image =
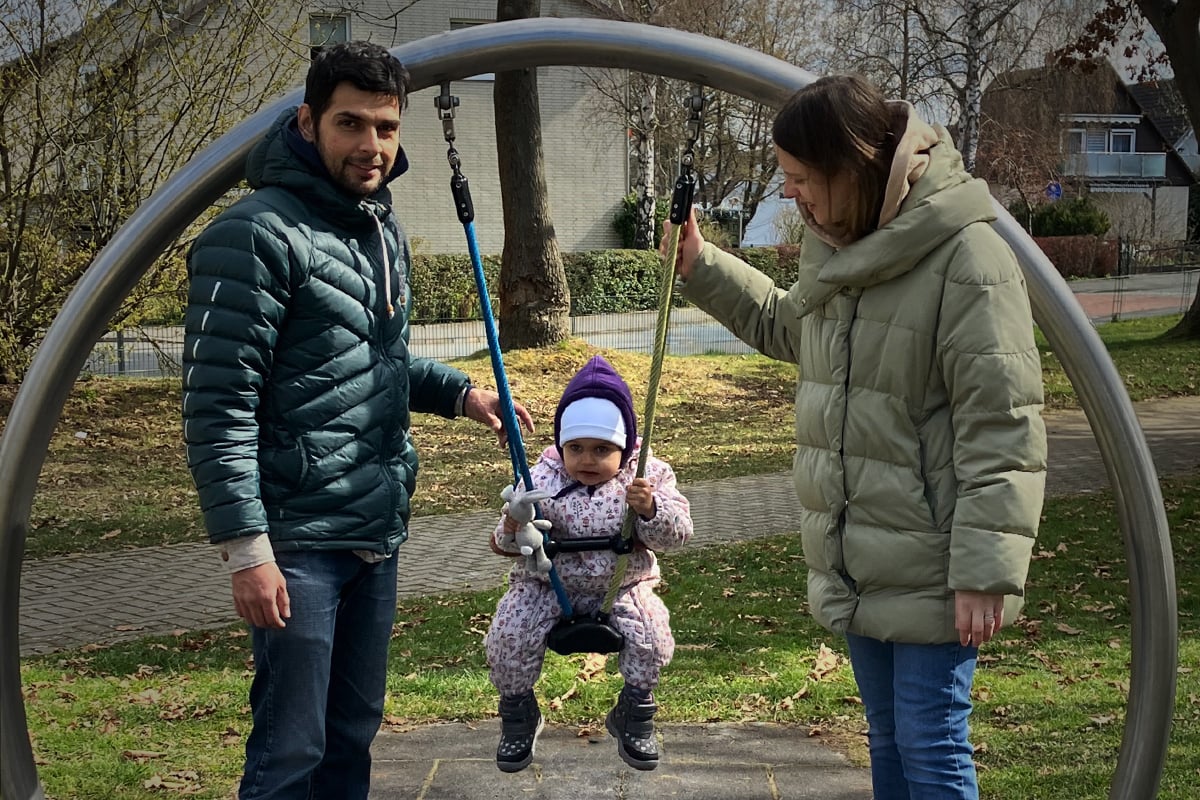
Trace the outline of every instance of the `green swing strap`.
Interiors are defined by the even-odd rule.
[[[648,380],[641,447],[636,472],[637,477],[645,477],[654,425],[654,415],[665,353],[669,319],[675,278],[674,274],[682,223],[687,221],[692,204],[696,182],[694,170],[694,146],[699,137],[704,99],[702,87],[697,84],[685,104],[689,112],[687,144],[681,156],[680,175],[675,184],[669,216],[672,223],[672,229],[661,264],[657,317],[651,367]],[[618,556],[611,583],[603,601],[601,613],[605,619],[610,614],[623,582],[629,558],[629,547]],[[623,521],[622,536],[627,542],[634,537],[637,512],[629,507]]]

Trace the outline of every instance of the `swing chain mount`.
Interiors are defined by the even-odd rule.
[[[450,93],[450,82],[442,82],[440,94],[433,99],[442,123],[444,137],[448,145],[447,158],[456,177],[461,177],[461,161],[454,144],[456,138],[455,127],[455,110],[459,105],[459,98]]]
[[[680,173],[675,185],[670,208],[669,218],[673,224],[679,225],[686,221],[693,202],[696,184],[696,178],[694,172],[694,147],[700,135],[704,102],[703,85],[696,84],[691,95],[683,103],[689,114],[687,125],[687,141],[680,159]]]
[[[473,203],[471,198],[468,181],[461,169],[461,160],[454,144],[456,136],[454,126],[455,110],[459,105],[459,98],[450,93],[450,82],[442,82],[440,94],[434,100],[443,128],[444,137],[448,145],[447,158],[452,171],[451,187],[456,213],[460,222],[465,224],[473,221],[474,217]]]
[[[694,164],[694,147],[700,136],[703,109],[705,100],[702,85],[696,84],[692,94],[682,103],[689,113],[687,124],[687,142],[681,160],[682,169],[690,172]]]

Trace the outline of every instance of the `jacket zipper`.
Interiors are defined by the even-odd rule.
[[[849,574],[846,566],[845,547],[846,528],[849,504],[849,489],[845,453],[846,429],[850,401],[852,352],[853,348],[852,339],[854,324],[857,318],[858,297],[853,297],[846,337],[846,370],[843,387],[844,398],[839,447],[839,456],[842,472],[843,502],[837,520],[838,530],[839,567],[838,573],[845,585],[857,595],[857,587],[853,577]]]
[[[391,296],[391,265],[388,255],[387,245],[384,227],[377,213],[378,205],[364,200],[362,205],[375,224],[380,246],[380,267],[384,273],[384,288],[383,307],[386,313],[380,316],[376,328],[376,346],[379,352],[381,362],[392,372],[394,386],[399,393],[400,375],[400,368],[387,350],[387,328],[395,312]],[[379,457],[381,470],[388,485],[391,499],[391,511],[389,518],[394,519],[398,513],[399,499],[399,489],[388,468],[388,460],[391,453],[386,444],[394,437],[395,427],[390,424],[384,427],[384,446],[381,446]],[[396,415],[389,415],[389,421],[396,419]]]

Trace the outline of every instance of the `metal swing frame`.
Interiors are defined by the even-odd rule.
[[[167,245],[241,177],[245,156],[284,108],[300,103],[302,91],[297,89],[255,114],[199,153],[160,188],[124,224],[82,277],[46,334],[13,405],[0,446],[0,796],[6,800],[43,799],[31,748],[21,688],[19,649],[19,594],[22,559],[36,483],[55,427],[78,372],[118,306]],[[1131,678],[1122,743],[1109,794],[1110,800],[1140,800],[1157,794],[1171,729],[1178,654],[1176,587],[1169,532],[1156,471],[1129,397],[1107,351],[1067,285],[1033,241],[998,203],[994,203],[998,219],[993,225],[1015,251],[1025,273],[1035,319],[1061,361],[1093,429],[1111,483],[1128,560],[1131,619]],[[761,53],[707,37],[659,27],[605,20],[543,18],[489,24],[425,38],[391,49],[408,66],[415,91],[488,71],[558,65],[636,70],[708,86],[776,107],[815,77],[812,73]]]

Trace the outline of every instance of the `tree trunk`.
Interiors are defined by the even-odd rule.
[[[1195,79],[1200,70],[1200,0],[1135,0],[1139,9],[1161,39],[1176,78],[1175,85],[1183,98],[1188,118],[1193,129],[1200,136],[1200,82]],[[1165,335],[1171,338],[1200,339],[1200,285],[1197,295],[1188,311],[1177,325]]]
[[[1200,340],[1200,286],[1190,308],[1179,322],[1163,336],[1167,338],[1178,339]]]
[[[560,342],[570,335],[570,294],[549,208],[543,162],[543,150],[536,68],[495,73],[494,96],[499,175],[505,232],[501,266],[499,310],[501,348],[506,349],[541,347]],[[497,0],[497,21],[540,17],[540,0]]]
[[[973,174],[978,150],[982,87],[981,64],[985,42],[980,18],[981,12],[977,2],[971,2],[968,7],[966,18],[966,30],[967,46],[965,56],[964,98],[961,121],[961,140],[960,147],[966,171]]]
[[[634,72],[636,79],[632,81],[634,90],[641,92],[638,113],[637,125],[633,130],[636,152],[637,172],[635,182],[635,194],[636,200],[633,245],[634,249],[653,249],[657,247],[656,233],[655,146],[656,91],[657,83],[654,77]]]

